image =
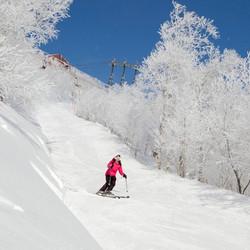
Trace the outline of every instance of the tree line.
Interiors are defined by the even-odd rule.
[[[156,159],[158,169],[178,174],[182,177],[194,179],[244,194],[249,194],[250,176],[250,126],[250,97],[249,93],[250,77],[249,62],[250,54],[245,58],[240,57],[236,51],[225,49],[222,53],[214,44],[214,39],[218,39],[219,33],[212,21],[204,17],[199,17],[196,13],[188,11],[185,6],[173,2],[174,8],[170,15],[170,19],[163,23],[159,31],[160,40],[150,54],[143,62],[135,85],[120,87],[116,85],[106,91],[82,88],[78,105],[78,114],[85,118],[102,124],[121,137],[131,148],[135,154],[153,155]]]

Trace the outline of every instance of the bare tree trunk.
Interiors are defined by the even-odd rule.
[[[250,180],[249,180],[246,186],[243,190],[242,194],[245,194],[245,192],[250,184]]]
[[[159,149],[157,153],[157,167],[159,170],[162,169],[162,156],[161,149]]]
[[[203,149],[201,145],[200,149],[199,160],[199,164],[198,177],[198,181],[203,182],[203,174],[204,162]]]
[[[184,130],[183,137],[181,141],[181,152],[179,158],[179,174],[183,179],[185,176],[185,160],[184,162],[185,156],[185,152],[186,136],[186,118],[184,118]]]
[[[227,168],[227,175],[225,179],[225,180],[223,180],[222,185],[222,187],[230,190],[233,190],[233,187],[231,177],[231,172],[229,168]],[[224,179],[224,176],[222,176],[222,180],[223,178]],[[223,165],[222,168],[223,169],[224,169]]]
[[[138,151],[137,148],[134,150],[134,154],[135,158],[136,159]]]
[[[146,155],[148,149],[149,143],[149,138],[151,137],[148,136],[146,144],[144,151],[144,155]]]
[[[169,172],[170,170],[170,154],[167,150],[166,157],[166,172]]]
[[[199,151],[199,162],[198,177],[198,181],[203,182],[204,182],[203,179],[204,160],[203,148],[204,147],[200,146]],[[204,86],[200,85],[202,86],[197,85],[197,89],[196,89],[197,91],[196,96],[198,103],[202,103],[201,96],[202,87]],[[202,119],[200,114],[199,117],[200,124],[202,124]],[[200,138],[202,138],[201,135],[201,130],[200,133]],[[210,131],[211,133],[211,130]]]
[[[163,143],[162,138],[163,130],[162,126],[163,128],[162,119],[161,122],[159,129],[159,147],[157,153],[157,167],[159,170],[162,169],[162,151]]]
[[[160,123],[159,130],[159,149],[157,153],[157,165],[158,169],[162,169],[162,152],[164,144],[163,139],[163,133],[164,125],[164,121],[166,121],[166,111],[165,96],[166,90],[162,90],[162,99],[164,103],[163,104],[163,111]]]
[[[184,157],[182,153],[179,158],[179,168],[180,172],[179,170],[179,175],[183,178],[185,178],[185,172]]]
[[[229,142],[230,141],[226,138],[227,151],[230,162],[230,164],[235,175],[237,183],[238,189],[238,191],[241,195],[242,193],[242,186],[240,177],[238,172],[235,168],[234,164],[232,162],[232,158]]]

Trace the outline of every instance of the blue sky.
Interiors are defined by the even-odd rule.
[[[143,59],[149,55],[156,42],[160,40],[158,32],[161,24],[169,19],[169,15],[173,8],[171,0],[74,0],[69,12],[71,17],[58,24],[57,28],[61,31],[57,40],[50,41],[47,45],[40,47],[46,52],[52,54],[62,54],[71,64],[76,66],[83,71],[107,83],[110,72],[110,67],[104,62],[111,61],[113,57],[118,61],[122,61],[126,58],[128,63],[134,64],[137,61],[141,63]],[[214,20],[214,25],[218,28],[221,38],[214,43],[223,50],[225,48],[234,49],[244,58],[250,50],[250,0],[178,0],[177,2],[186,6],[188,11],[194,11],[199,15]],[[114,73],[116,81],[120,82],[121,68],[116,68]],[[126,76],[126,80],[130,82],[132,78],[133,70],[128,70]]]

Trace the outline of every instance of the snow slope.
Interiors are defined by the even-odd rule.
[[[82,225],[61,201],[62,194],[62,184],[53,171],[51,157],[44,140],[45,139],[37,127],[30,123],[4,104],[0,102],[0,149],[1,153],[0,158],[0,241],[0,250],[19,250],[59,249],[61,250],[100,249],[98,245]]]
[[[153,170],[149,163],[143,164],[134,159],[128,148],[117,136],[113,135],[103,126],[83,120],[73,115],[71,103],[48,103],[40,108],[37,117],[43,131],[47,136],[52,149],[52,156],[57,173],[65,186],[64,202],[105,250],[173,250],[177,249],[194,250],[244,250],[250,249],[250,198],[203,184]],[[121,153],[124,171],[128,176],[128,184],[130,199],[119,200],[101,197],[94,194],[104,183],[104,174],[106,170],[106,165],[116,153]],[[114,193],[125,194],[125,180],[117,176],[117,183]]]

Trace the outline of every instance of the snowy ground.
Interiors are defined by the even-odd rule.
[[[56,103],[48,104],[40,108],[37,116],[43,132],[47,136],[56,170],[65,187],[64,199],[65,203],[105,250],[170,250],[181,249],[200,250],[204,249],[215,250],[245,250],[250,249],[250,199],[215,187],[184,179],[168,174],[160,172],[140,163],[134,159],[129,150],[118,137],[112,134],[103,126],[86,121],[73,115],[71,104]],[[128,184],[130,199],[119,200],[101,197],[94,194],[104,183],[104,175],[108,161],[117,153],[121,153],[124,171],[128,176]],[[115,193],[120,194],[125,194],[125,180],[118,175]]]
[[[44,140],[44,138],[39,129],[19,115],[13,110],[0,102],[0,175],[0,250],[54,250],[58,249],[63,250],[79,250],[100,249],[97,244],[82,225],[63,203],[60,198],[62,195],[62,184],[53,171],[53,167],[49,152]]]

